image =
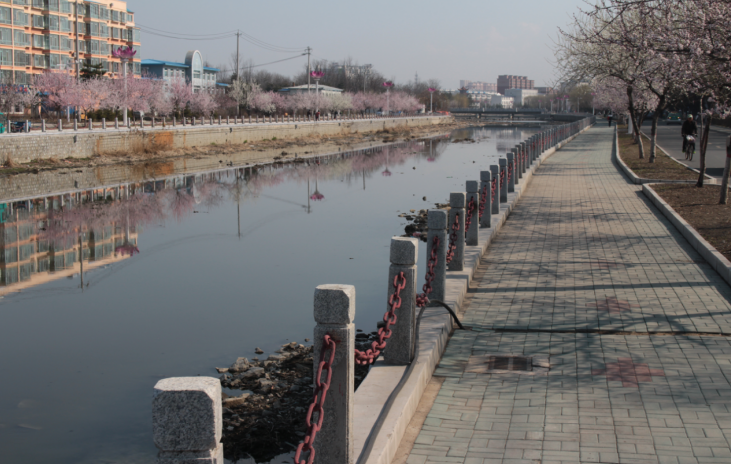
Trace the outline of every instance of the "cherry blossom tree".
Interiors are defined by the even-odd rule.
[[[193,92],[192,85],[182,78],[173,78],[168,84],[167,89],[169,101],[175,113],[181,115],[192,101],[193,97]]]
[[[194,94],[191,103],[191,107],[194,112],[199,113],[206,117],[210,117],[211,114],[215,111],[216,107],[216,103],[214,99],[210,93],[204,91],[200,91]]]

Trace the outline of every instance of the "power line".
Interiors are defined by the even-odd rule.
[[[136,25],[139,27],[165,34],[175,35],[179,36],[198,37],[207,37],[212,36],[229,35],[234,34],[238,31],[235,30],[217,33],[211,34],[187,34],[189,33],[182,34],[163,30],[147,26],[137,23]]]
[[[261,64],[257,65],[245,66],[242,67],[245,69],[255,68],[265,66],[272,64],[278,63],[295,59],[306,55],[306,53],[302,53],[302,54],[295,56],[275,61]],[[228,72],[235,71],[230,68],[224,68],[219,70],[222,72]]]
[[[159,33],[145,29],[140,27],[141,32],[148,34],[177,40],[194,41],[202,41],[219,40],[231,38],[236,36],[236,34],[223,35],[219,37],[203,38],[205,37],[192,38],[178,37]]]

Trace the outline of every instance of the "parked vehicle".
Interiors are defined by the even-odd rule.
[[[14,121],[9,123],[9,126],[12,134],[13,133],[25,132],[25,127],[27,123],[28,126],[28,131],[30,132],[32,125],[30,121]]]
[[[677,124],[681,126],[683,122],[681,113],[669,113],[666,118],[665,121],[666,125]]]

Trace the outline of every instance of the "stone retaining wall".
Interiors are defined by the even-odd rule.
[[[15,162],[29,162],[33,160],[55,158],[89,158],[98,154],[126,153],[213,145],[240,144],[274,138],[280,139],[373,132],[396,127],[420,127],[444,124],[453,120],[448,117],[416,117],[360,120],[344,120],[313,123],[235,124],[176,127],[115,130],[68,130],[35,134],[0,134],[0,163],[5,163],[9,157]]]

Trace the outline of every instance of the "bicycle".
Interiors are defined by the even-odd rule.
[[[689,161],[692,161],[694,153],[695,153],[695,137],[691,135],[687,135],[686,140],[685,159]]]

